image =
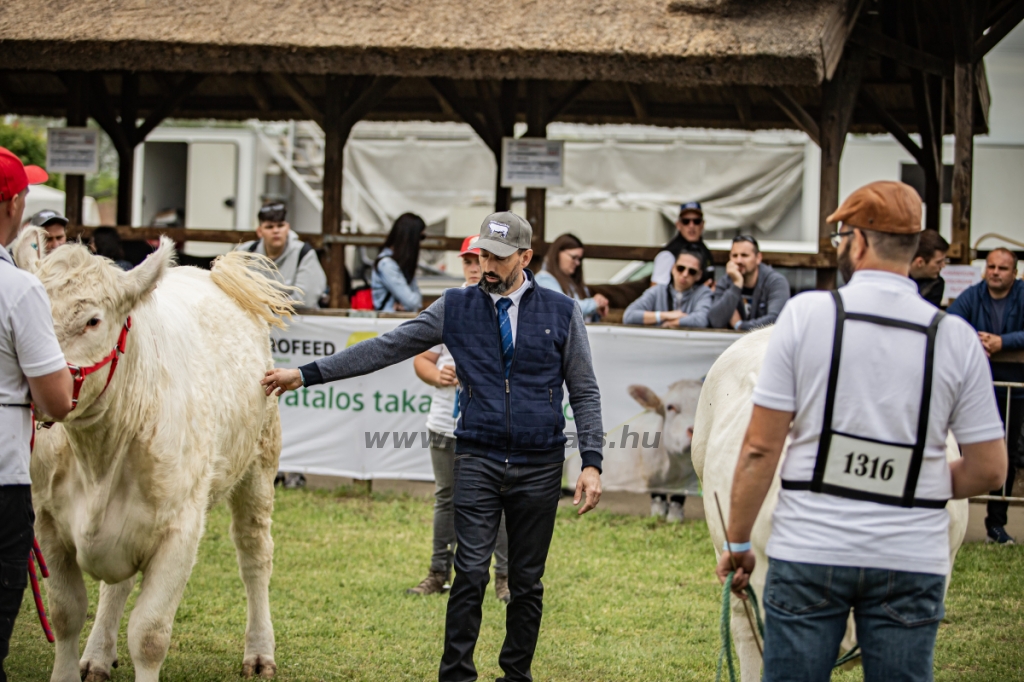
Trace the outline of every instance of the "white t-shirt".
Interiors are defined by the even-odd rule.
[[[454,415],[456,387],[435,387],[426,424],[427,428],[436,433],[440,433],[453,438],[457,421]],[[439,370],[446,366],[456,366],[452,356],[443,343],[430,348],[430,352],[440,354],[435,365]]]
[[[5,248],[0,247],[0,485],[26,485],[31,483],[29,472],[30,450],[29,446],[33,427],[30,410],[26,407],[13,406],[30,403],[29,386],[26,377],[37,377],[68,369],[63,354],[55,336],[49,299],[42,285],[35,276],[17,268]]]
[[[767,549],[769,557],[795,562],[908,571],[945,575],[949,570],[948,513],[945,509],[905,508],[805,491],[781,490]],[[926,339],[923,333],[846,320],[832,425],[834,430],[890,442],[913,443],[916,439],[923,377]],[[834,334],[835,306],[830,293],[808,292],[789,300],[775,325],[753,397],[754,404],[770,409],[796,412],[790,431],[791,442],[780,472],[784,480],[809,481],[812,477],[821,429]],[[948,499],[952,495],[950,474],[945,458],[946,430],[950,430],[961,445],[999,439],[1005,436],[995,402],[990,368],[974,330],[961,318],[946,316],[937,331],[928,435],[916,496],[925,499]],[[878,315],[928,325],[937,309],[919,296],[913,280],[880,271],[859,271],[841,291],[845,311]]]
[[[671,271],[677,260],[677,256],[674,256],[670,251],[664,250],[657,253],[653,262],[653,269],[651,279],[651,284],[669,284],[672,282]]]

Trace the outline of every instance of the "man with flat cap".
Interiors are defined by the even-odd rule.
[[[855,619],[866,681],[931,681],[934,644],[941,619],[949,557],[947,501],[986,493],[1003,479],[1007,456],[986,358],[972,328],[961,319],[943,313],[920,297],[908,273],[921,233],[921,200],[913,188],[898,182],[874,182],[853,192],[827,221],[842,223],[832,238],[847,285],[837,292],[807,292],[788,301],[773,330],[752,399],[754,406],[734,476],[727,538],[716,572],[723,581],[736,563],[733,591],[740,594],[756,564],[749,542],[752,526],[769,489],[787,436],[791,440],[781,472],[782,483],[767,549],[769,565],[765,588],[764,681],[829,681],[851,609]],[[946,431],[952,431],[962,449],[962,458],[948,464],[945,456]]]
[[[507,682],[528,682],[542,615],[543,575],[557,509],[566,444],[562,406],[563,384],[568,388],[583,466],[574,500],[582,514],[596,506],[601,495],[600,472],[603,444],[600,398],[581,310],[573,298],[535,285],[533,273],[526,269],[532,259],[532,228],[526,220],[510,212],[500,212],[484,219],[478,242],[482,278],[478,285],[450,289],[424,312],[390,332],[299,368],[271,370],[261,382],[269,394],[375,372],[443,343],[454,358],[460,390],[454,466],[455,491],[456,573],[448,604],[440,682],[477,680],[473,654],[481,623],[481,610],[502,511],[508,535],[510,600],[506,615],[506,637],[498,660]]]

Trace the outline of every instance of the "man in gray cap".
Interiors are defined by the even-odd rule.
[[[46,246],[46,252],[49,252],[58,247],[63,245],[67,242],[66,227],[69,221],[61,214],[55,210],[47,209],[36,212],[29,220],[28,224],[32,226],[43,228],[47,233]]]
[[[297,369],[272,369],[261,382],[268,395],[375,372],[443,343],[453,356],[460,388],[459,417],[456,429],[455,489],[456,573],[448,603],[444,650],[439,672],[440,682],[477,680],[473,654],[481,622],[481,609],[500,520],[504,511],[509,544],[509,587],[511,596],[506,615],[506,637],[499,659],[506,682],[528,682],[542,614],[542,577],[553,530],[566,448],[578,447],[583,463],[574,498],[581,515],[597,505],[601,493],[600,474],[603,444],[600,398],[580,305],[565,295],[535,285],[530,270],[532,229],[527,221],[509,211],[490,215],[483,221],[478,242],[483,277],[478,285],[451,289],[416,318],[381,336],[367,340]],[[576,441],[567,445],[562,403],[564,382],[577,427]]]

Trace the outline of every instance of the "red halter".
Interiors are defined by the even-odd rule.
[[[120,357],[125,351],[127,336],[131,326],[131,316],[128,316],[123,326],[115,346],[107,356],[98,362],[88,367],[80,367],[67,363],[74,380],[72,402],[72,411],[77,407],[80,392],[85,379],[89,375],[101,369],[109,363],[110,368],[104,388],[100,395],[104,392],[109,385],[116,369]]]

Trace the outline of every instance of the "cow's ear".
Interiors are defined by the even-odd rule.
[[[15,262],[19,268],[34,273],[38,268],[39,263],[45,254],[47,232],[41,228],[35,227],[26,227],[11,245],[10,252]]]
[[[123,294],[123,301],[125,309],[129,311],[143,298],[153,290],[159,280],[174,262],[175,254],[174,242],[165,236],[160,239],[159,247],[140,264],[123,275],[123,280],[126,284]]]
[[[665,408],[659,396],[648,387],[641,385],[630,385],[627,390],[632,398],[645,408],[656,412],[663,417],[665,416]]]

